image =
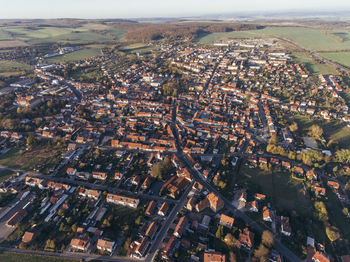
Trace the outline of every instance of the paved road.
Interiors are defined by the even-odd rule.
[[[175,138],[177,150],[177,155],[179,159],[183,162],[190,172],[194,180],[198,182],[209,192],[213,192],[223,200],[225,204],[225,207],[233,213],[235,217],[239,217],[257,231],[261,233],[266,229],[259,225],[244,213],[236,209],[228,199],[227,199],[210,184],[203,179],[193,167],[193,165],[186,156],[183,152],[180,142],[177,129],[175,124],[176,118],[176,110],[174,110],[173,115],[173,122],[171,127],[173,131]],[[296,255],[287,248],[276,238],[274,240],[274,248],[284,256],[284,257],[293,262],[299,262],[300,260]],[[242,152],[239,152],[238,155],[243,155]],[[174,104],[174,109],[176,106]]]
[[[149,262],[153,261],[155,255],[157,250],[165,237],[170,226],[176,218],[176,214],[184,207],[185,203],[187,200],[187,196],[190,191],[192,188],[193,183],[190,184],[190,185],[185,191],[180,199],[180,200],[172,210],[168,216],[165,222],[162,226],[156,238],[153,242],[151,246],[148,254],[146,257],[145,261]]]
[[[55,182],[61,183],[65,183],[70,185],[81,186],[96,190],[107,191],[111,193],[122,194],[126,196],[133,197],[137,197],[150,200],[164,201],[170,203],[176,203],[179,201],[177,200],[169,199],[158,196],[142,193],[140,193],[134,194],[127,190],[119,189],[114,187],[110,187],[105,185],[101,185],[73,179],[68,178],[56,177],[48,175],[35,174],[37,175],[32,175],[34,176],[43,179],[48,179]]]

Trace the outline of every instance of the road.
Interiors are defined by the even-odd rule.
[[[176,218],[176,214],[184,207],[185,203],[187,200],[187,196],[190,191],[192,188],[193,183],[191,183],[182,195],[179,201],[169,214],[165,222],[162,226],[156,238],[153,242],[149,250],[149,252],[144,261],[149,262],[153,261],[155,255],[157,250],[165,237],[170,226]]]
[[[131,197],[136,197],[151,200],[161,201],[171,203],[176,203],[179,201],[177,200],[169,199],[154,195],[147,194],[143,193],[138,193],[134,194],[131,192],[127,190],[119,189],[115,187],[113,187],[102,185],[87,182],[68,178],[56,177],[48,175],[36,174],[32,176],[43,179],[48,179],[48,180],[60,183],[65,183],[71,185],[79,186],[83,186],[91,189],[103,191],[107,191],[111,193],[120,194]]]
[[[190,172],[194,180],[198,182],[209,192],[213,192],[224,201],[225,207],[233,213],[235,217],[239,217],[246,223],[260,233],[262,233],[265,229],[254,221],[244,213],[236,209],[228,199],[227,199],[210,184],[203,179],[193,167],[193,165],[186,156],[183,152],[179,138],[178,133],[176,126],[176,110],[173,110],[173,119],[172,128],[176,143],[177,151],[177,155],[179,159],[187,168]],[[274,240],[274,248],[282,255],[290,261],[295,262],[299,262],[300,260],[296,255],[287,248],[275,237]],[[176,105],[174,103],[173,108],[175,109]],[[242,155],[242,152],[239,152],[238,155]]]

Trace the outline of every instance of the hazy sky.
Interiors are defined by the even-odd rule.
[[[187,16],[193,16],[205,14],[220,14],[253,11],[278,11],[301,10],[307,11],[318,10],[350,10],[350,0],[0,0],[0,18],[60,18],[64,17],[79,18],[126,18],[149,17],[164,17]]]

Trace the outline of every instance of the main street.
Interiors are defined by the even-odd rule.
[[[248,216],[244,213],[236,209],[228,199],[227,199],[217,190],[210,184],[203,179],[193,167],[193,165],[184,153],[179,138],[178,131],[176,127],[176,106],[174,103],[173,108],[173,117],[172,130],[175,138],[177,150],[177,155],[180,161],[182,161],[190,172],[194,180],[198,182],[209,192],[213,192],[224,201],[225,207],[233,213],[235,217],[239,217],[246,223],[260,233],[261,233],[265,230]],[[274,236],[274,248],[284,256],[284,257],[293,262],[297,262],[301,260],[291,251],[287,248]],[[243,154],[241,152],[237,154]]]

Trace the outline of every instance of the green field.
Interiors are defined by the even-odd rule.
[[[350,32],[344,31],[333,31],[337,34],[342,36],[343,42],[338,41],[330,36],[323,34],[320,29],[313,28],[299,27],[265,27],[264,29],[256,30],[240,31],[217,33],[213,33],[206,35],[196,40],[200,43],[205,44],[209,44],[219,40],[231,39],[240,38],[259,38],[280,37],[287,38],[299,44],[308,49],[313,50],[342,50],[350,48]]]
[[[0,262],[37,262],[41,261],[52,262],[77,262],[80,260],[76,259],[68,259],[55,257],[26,254],[4,252],[0,254]]]
[[[317,74],[315,75],[324,74],[336,74],[336,69],[333,67],[327,64],[323,63],[323,64],[315,62],[306,52],[294,52],[292,55],[294,59],[296,62],[305,64],[306,67],[311,74]]]
[[[0,171],[0,183],[7,179],[8,178],[15,173],[11,170],[7,169],[3,169],[1,170]]]
[[[61,156],[60,152],[56,149],[51,147],[45,146],[38,146],[29,151],[20,150],[16,149],[12,149],[5,154],[0,156],[0,165],[12,168],[18,168],[26,170],[34,170],[32,169],[39,165],[44,165],[48,167],[52,167],[60,160]]]
[[[85,48],[87,49],[83,49],[66,54],[62,56],[59,56],[46,59],[48,61],[46,62],[52,63],[69,62],[83,60],[91,57],[100,55],[101,53],[100,49],[94,48]]]
[[[0,41],[3,40],[11,40],[12,39],[7,32],[6,32],[2,30],[0,30]]]
[[[22,63],[1,60],[0,63],[0,76],[6,77],[13,76],[17,76],[22,75],[29,71],[30,70],[30,66],[26,64]]]
[[[330,60],[341,64],[345,66],[350,67],[350,52],[336,52],[332,53],[321,53],[322,56]]]
[[[299,129],[298,131],[301,136],[306,136],[309,131],[309,128],[314,124],[318,125],[323,128],[324,136],[327,141],[331,140],[331,139],[338,143],[340,148],[350,148],[350,128],[346,126],[338,121],[334,120],[327,121],[323,120],[316,120],[311,117],[297,114],[290,118],[291,121],[295,121],[298,125]]]
[[[65,27],[57,27],[53,26],[47,27],[34,27],[12,26],[2,28],[3,32],[0,35],[0,41],[2,37],[7,37],[7,40],[18,40],[23,41],[29,44],[48,43],[58,42],[75,43],[80,44],[94,42],[101,42],[115,40],[121,40],[125,32],[124,30],[109,27],[105,28],[107,26],[96,24],[94,25],[88,24],[80,27],[75,28]]]
[[[304,193],[302,182],[291,178],[290,174],[286,172],[268,172],[255,168],[251,169],[245,166],[243,166],[240,171],[239,176],[236,182],[241,185],[246,185],[252,192],[256,192],[266,194],[272,202],[272,206],[281,212],[286,211],[291,212],[296,211],[300,215],[307,216],[312,214],[310,208],[312,204],[307,194]]]

